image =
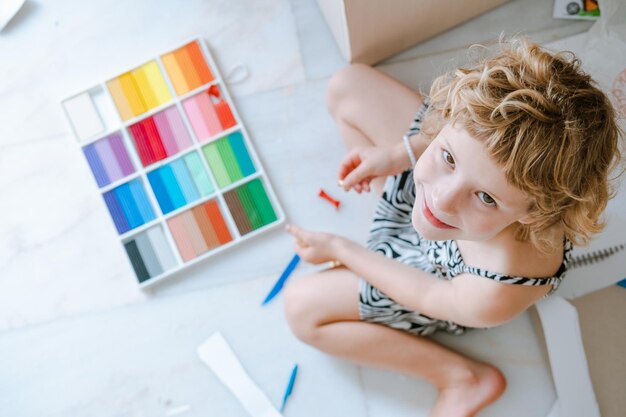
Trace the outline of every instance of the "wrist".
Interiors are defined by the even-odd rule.
[[[345,238],[340,236],[335,236],[333,240],[330,243],[330,247],[333,259],[342,263],[343,263],[343,260],[341,259],[341,255],[343,251],[342,247],[345,245]]]
[[[413,168],[410,157],[407,151],[404,141],[402,141],[393,145],[393,160],[396,161],[397,171],[400,172]]]
[[[349,262],[348,255],[353,245],[357,244],[351,240],[347,239],[348,238],[338,236],[333,243],[333,252],[336,260],[345,265]]]

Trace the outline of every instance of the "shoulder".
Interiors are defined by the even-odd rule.
[[[563,239],[558,246],[549,254],[544,254],[539,251],[529,242],[512,241],[493,247],[463,244],[458,247],[467,253],[461,252],[465,263],[489,272],[489,275],[522,278],[530,278],[525,285],[515,285],[522,282],[515,280],[506,280],[490,279],[470,273],[463,273],[456,276],[452,281],[456,293],[463,296],[458,298],[464,305],[465,310],[473,311],[483,326],[494,326],[510,320],[525,310],[548,293],[552,289],[552,285],[529,285],[533,278],[546,278],[553,277],[559,269],[563,261]]]
[[[529,241],[522,242],[516,241],[509,246],[503,249],[503,272],[511,276],[518,276],[532,278],[542,278],[555,276],[563,263],[564,249],[564,245],[565,241],[562,237],[558,242],[556,241],[552,244],[553,250],[549,253],[542,253]]]
[[[565,240],[561,235],[560,239],[555,238],[553,245],[554,250],[547,254],[540,251],[529,241],[519,241],[511,238],[494,245],[484,244],[480,242],[457,242],[463,259],[466,264],[498,274],[515,277],[540,278],[553,277],[559,270],[563,262]]]
[[[532,286],[520,285],[514,285],[483,278],[469,273],[463,273],[451,280],[455,301],[455,305],[458,310],[465,312],[464,317],[472,317],[472,322],[461,323],[471,327],[490,327],[499,325],[511,320],[523,312],[548,293],[552,287],[551,285]]]

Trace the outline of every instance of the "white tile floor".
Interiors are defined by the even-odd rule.
[[[265,0],[261,1],[193,0],[184,2],[148,1],[39,2],[32,0],[0,36],[0,302],[0,415],[21,416],[158,416],[181,404],[192,407],[182,416],[245,416],[244,410],[196,357],[195,348],[216,329],[222,331],[252,377],[277,405],[293,362],[299,362],[302,370],[285,415],[312,416],[425,416],[434,399],[434,389],[398,374],[364,369],[330,358],[299,343],[286,328],[278,300],[263,310],[257,307],[279,272],[291,256],[290,239],[278,231],[259,237],[145,292],[137,290],[133,275],[86,164],[62,117],[60,100],[197,35],[207,39],[224,75],[241,63],[250,69],[250,77],[229,89],[290,221],[314,228],[327,229],[363,242],[374,199],[342,194],[343,209],[338,213],[315,197],[320,186],[332,191],[336,166],[342,154],[336,130],[324,106],[324,92],[330,74],[345,65],[314,0]],[[587,30],[591,23],[552,20],[550,2],[542,0],[517,0],[386,61],[379,68],[415,87],[427,88],[429,81],[470,43],[493,40],[501,31],[526,33],[539,42],[547,42]],[[463,338],[440,337],[445,343],[501,366],[509,378],[509,391],[485,416],[545,416],[555,398],[548,367],[527,314],[502,328],[471,334]]]

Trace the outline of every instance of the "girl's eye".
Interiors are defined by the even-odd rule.
[[[478,192],[477,194],[480,200],[485,204],[491,206],[495,206],[496,204],[495,200],[489,195],[487,193],[480,191],[482,192]]]
[[[445,162],[449,165],[453,166],[455,165],[455,161],[453,157],[447,150],[443,150],[442,153],[443,158]]]

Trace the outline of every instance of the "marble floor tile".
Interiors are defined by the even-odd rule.
[[[288,0],[237,1],[189,1],[176,4],[165,1],[139,1],[131,3],[113,0],[83,3],[64,1],[50,3],[30,2],[0,38],[0,150],[0,191],[5,198],[0,199],[0,305],[0,329],[13,328],[71,314],[102,309],[144,300],[146,295],[135,286],[130,267],[84,157],[72,136],[61,110],[61,100],[131,68],[194,37],[206,39],[223,75],[240,65],[247,67],[249,76],[231,87],[231,93],[239,98],[300,83],[305,79],[294,18]]]
[[[364,417],[426,415],[436,396],[433,387],[398,374],[362,368],[329,357],[298,342],[288,330],[282,314],[280,297],[264,311],[258,305],[293,254],[291,238],[278,229],[247,241],[145,291],[140,291],[87,165],[63,118],[59,101],[198,35],[206,38],[225,78],[236,67],[246,66],[249,77],[228,84],[232,97],[290,222],[309,228],[331,231],[364,243],[375,196],[341,192],[335,185],[337,166],[344,152],[336,128],[325,107],[325,90],[329,77],[345,63],[314,0],[227,0],[74,2],[63,0],[55,2],[31,2],[0,36],[0,210],[0,393],[0,414],[15,416],[118,416],[163,415],[176,406],[188,405],[192,408],[182,416],[218,415],[245,416],[244,410],[198,359],[194,349],[216,329],[223,333],[254,380],[278,405],[293,361],[302,364],[298,384],[285,414]],[[546,42],[586,30],[591,23],[552,20],[550,3],[542,0],[516,0],[406,51],[378,65],[383,71],[424,92],[437,74],[462,62],[467,44],[494,40],[502,30],[528,33],[535,41]],[[501,366],[509,380],[509,391],[485,416],[545,415],[555,398],[549,368],[527,313],[502,328],[471,333],[462,338],[438,336],[439,340],[462,351]],[[316,195],[321,187],[342,201],[339,212]],[[301,264],[297,274],[305,274],[311,268]],[[622,233],[621,229],[610,230],[612,240]],[[620,203],[609,208],[618,218]]]
[[[192,0],[181,2],[140,0],[131,2],[116,0],[89,2],[62,0],[53,2],[29,2],[29,7],[18,16],[0,38],[0,61],[4,62],[0,70],[0,146],[69,133],[59,105],[60,101],[132,68],[195,37],[202,37],[206,39],[225,79],[232,70],[242,65],[247,67],[249,76],[231,88],[238,97],[304,81],[305,74],[299,49],[295,23],[288,0],[233,1],[221,0]]]
[[[263,308],[260,303],[275,281],[273,276],[172,297],[165,297],[146,303],[114,309],[103,314],[98,313],[57,320],[50,324],[30,327],[4,333],[0,340],[0,392],[0,411],[7,416],[34,416],[43,415],[51,417],[165,416],[167,412],[181,406],[190,407],[184,417],[217,416],[244,417],[248,415],[242,406],[198,356],[196,350],[214,331],[222,334],[248,374],[276,407],[280,407],[292,367],[297,363],[299,370],[292,394],[285,408],[285,415],[308,417],[321,416],[337,417],[366,415],[357,366],[329,357],[303,344],[294,338],[284,320],[280,295]]]

